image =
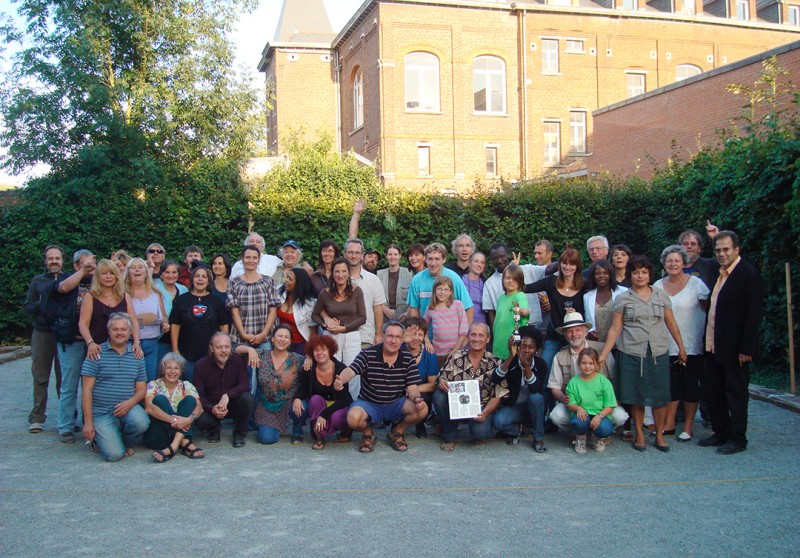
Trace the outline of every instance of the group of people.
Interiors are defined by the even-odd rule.
[[[44,249],[45,272],[32,280],[24,308],[32,317],[34,406],[29,416],[29,431],[41,433],[46,417],[48,384],[54,367],[59,397],[58,434],[61,443],[74,443],[77,423],[93,450],[112,462],[132,453],[139,440],[152,450],[155,462],[164,463],[180,453],[194,460],[206,456],[194,434],[205,432],[209,443],[220,442],[223,421],[233,419],[233,447],[243,447],[251,429],[260,443],[272,444],[288,433],[293,444],[303,444],[306,424],[314,450],[323,450],[328,442],[350,442],[354,430],[362,433],[358,448],[363,453],[374,451],[380,427],[393,450],[406,451],[409,428],[422,439],[435,424],[443,451],[454,451],[460,424],[477,442],[497,435],[516,445],[528,428],[537,454],[546,452],[545,435],[559,430],[573,434],[575,452],[602,451],[617,428],[636,451],[645,451],[648,432],[654,436],[654,448],[667,453],[681,401],[685,419],[677,441],[692,441],[694,417],[703,398],[714,434],[698,442],[726,455],[747,449],[748,366],[756,350],[764,293],[759,271],[741,258],[737,234],[706,224],[716,258],[701,258],[702,236],[690,229],[661,253],[661,274],[646,257],[598,235],[587,240],[588,270],[576,249],[568,246],[554,262],[552,243],[543,239],[536,244],[533,263],[525,264],[502,243],[491,244],[487,258],[466,233],[452,240],[452,262],[443,243],[414,244],[406,252],[391,243],[384,252],[387,268],[377,269],[382,256],[358,239],[359,219],[367,204],[360,200],[355,206],[343,252],[334,240],[320,242],[316,269],[304,261],[300,244],[287,239],[276,257],[265,252],[265,240],[254,232],[245,237],[240,259],[232,264],[228,254],[215,254],[208,265],[199,246],[186,247],[182,263],[167,259],[162,244],[152,243],[143,259],[119,251],[99,261],[85,248],[73,254],[73,272],[63,272],[63,251],[54,244]],[[475,386],[480,411],[464,419],[455,412],[450,395],[463,381]],[[486,276],[487,259],[495,270]],[[82,383],[80,412],[76,400]]]

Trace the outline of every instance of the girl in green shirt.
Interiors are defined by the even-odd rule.
[[[596,452],[601,452],[605,450],[604,438],[613,435],[613,425],[608,417],[613,411],[616,406],[616,400],[611,382],[604,376],[600,374],[599,356],[596,350],[592,348],[586,348],[579,353],[578,362],[581,374],[571,379],[566,389],[566,393],[569,399],[569,409],[572,413],[571,422],[576,435],[575,448],[576,453],[586,453],[587,432],[591,429],[593,436],[592,445]]]

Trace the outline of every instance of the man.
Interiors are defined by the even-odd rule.
[[[367,251],[364,255],[363,260],[363,268],[372,274],[376,274],[379,264],[381,256],[379,251],[372,249]]]
[[[348,426],[353,430],[362,432],[363,436],[359,451],[366,454],[373,451],[376,438],[372,427],[387,420],[395,425],[387,435],[389,442],[396,451],[406,451],[408,447],[405,437],[406,429],[424,420],[428,413],[428,408],[420,394],[418,384],[420,380],[416,360],[408,351],[401,350],[404,328],[399,322],[388,322],[383,329],[383,342],[362,350],[353,362],[334,380],[334,389],[339,390],[358,375],[361,379],[361,391],[358,399],[353,402],[347,415]]]
[[[462,277],[469,272],[469,260],[476,249],[476,245],[473,239],[467,233],[462,233],[454,239],[451,245],[451,250],[456,259],[455,261],[444,266]]]
[[[203,250],[198,245],[188,245],[184,251],[184,264],[180,266],[179,273],[178,283],[190,289],[191,275],[191,271],[197,264],[197,262],[203,262]]]
[[[482,308],[486,315],[489,326],[493,326],[497,305],[500,295],[504,293],[502,281],[502,273],[510,262],[509,254],[506,246],[501,243],[494,243],[490,249],[490,259],[495,268],[495,273],[485,281],[482,302]],[[542,312],[537,294],[526,294],[530,311],[528,324],[539,327],[542,320]],[[535,282],[546,275],[546,266],[523,264],[521,267],[526,284]]]
[[[586,244],[588,253],[590,260],[590,264],[600,260],[608,260],[609,246],[609,242],[605,236],[597,235],[589,238]],[[588,279],[589,268],[587,267],[582,273],[584,280]]]
[[[86,355],[86,345],[79,331],[78,324],[82,300],[91,287],[92,278],[96,267],[95,257],[90,251],[83,249],[75,252],[73,256],[73,266],[75,271],[70,275],[60,274],[50,288],[54,302],[59,306],[53,327],[53,334],[57,344],[58,356],[62,371],[62,383],[59,399],[58,430],[59,440],[63,443],[71,444],[75,442],[75,432],[77,409],[77,393],[81,378],[81,368]]]
[[[552,258],[554,250],[552,243],[546,239],[541,239],[535,244],[534,257],[537,265],[547,267],[553,264]],[[538,328],[545,336],[550,324],[550,314],[551,306],[546,292],[538,292],[537,296],[540,305],[542,320]]]
[[[508,341],[510,355],[493,374],[493,382],[507,392],[502,396],[500,408],[494,413],[492,421],[495,430],[506,435],[508,443],[515,446],[519,440],[522,423],[532,424],[533,434],[533,450],[538,453],[545,453],[547,449],[544,443],[545,401],[543,392],[547,376],[547,366],[542,358],[535,354],[542,345],[544,337],[536,328],[527,325],[519,328],[520,342],[515,344],[512,334]]]
[[[279,257],[265,253],[265,240],[261,235],[255,232],[250,232],[243,242],[243,246],[253,245],[257,247],[261,254],[257,270],[260,275],[271,277],[275,274],[278,265],[282,263]],[[245,272],[242,260],[240,259],[232,266],[230,279],[238,277]]]
[[[51,372],[54,362],[57,395],[61,390],[61,367],[57,357],[57,347],[52,329],[52,320],[56,317],[46,315],[40,305],[42,291],[51,287],[62,271],[63,261],[63,251],[58,245],[48,245],[44,251],[45,272],[34,277],[31,281],[23,307],[25,313],[31,316],[33,329],[31,337],[32,360],[31,369],[33,380],[33,407],[28,417],[30,433],[41,433],[46,419],[47,398]]]
[[[679,242],[686,251],[689,257],[689,263],[684,269],[684,273],[699,277],[710,290],[713,290],[715,284],[719,273],[719,264],[715,258],[707,258],[700,255],[702,249],[703,241],[699,233],[693,230],[685,230],[679,237]],[[718,232],[718,228],[707,220],[706,231],[709,238],[713,242]]]
[[[465,285],[458,274],[444,267],[446,256],[446,248],[440,243],[432,243],[425,248],[425,256],[427,268],[413,277],[410,285],[408,294],[409,316],[423,317],[432,297],[433,284],[439,276],[444,275],[450,277],[454,287],[453,298],[461,301],[467,316],[468,323],[472,324],[473,314],[473,304]]]
[[[478,321],[470,326],[468,337],[468,349],[459,351],[450,356],[440,371],[437,380],[438,388],[433,395],[433,404],[440,421],[442,440],[440,450],[450,452],[455,449],[457,430],[456,424],[450,415],[449,400],[449,382],[472,380],[478,380],[481,403],[481,412],[475,417],[466,421],[474,441],[481,441],[492,437],[492,414],[500,404],[500,398],[496,392],[496,386],[492,379],[493,374],[501,366],[501,360],[486,349],[491,335],[487,324]]]
[[[760,273],[751,265],[741,259],[738,236],[733,231],[721,231],[716,235],[714,249],[720,268],[720,273],[711,295],[706,330],[706,369],[701,378],[701,386],[710,414],[713,433],[710,437],[700,440],[699,445],[718,447],[717,452],[726,455],[745,451],[747,447],[747,429],[749,394],[749,364],[754,356],[759,338],[759,330],[764,304],[764,284]]]
[[[150,419],[140,403],[144,399],[147,379],[144,360],[135,358],[130,342],[132,324],[128,314],[122,312],[110,314],[107,325],[110,339],[101,345],[101,352],[96,360],[88,359],[84,361],[81,373],[83,382],[82,405],[84,419],[83,436],[92,443],[92,449],[98,452],[106,461],[115,462],[134,453],[133,445],[149,427]]]
[[[564,336],[569,344],[560,350],[554,357],[547,386],[557,403],[550,413],[549,417],[551,422],[564,432],[571,432],[569,404],[569,398],[566,394],[566,386],[572,378],[581,375],[577,357],[584,348],[593,348],[600,353],[603,348],[603,343],[592,341],[585,338],[592,326],[591,322],[584,322],[582,315],[576,311],[566,315],[564,325],[558,329],[559,333]],[[622,406],[617,406],[609,417],[615,429],[623,425],[628,418],[628,414]],[[608,378],[612,379],[614,367],[614,358],[610,353],[599,372]],[[601,440],[596,443],[604,446],[605,442]]]
[[[381,283],[377,276],[362,267],[364,246],[363,242],[357,238],[351,238],[345,244],[345,257],[349,266],[351,277],[351,282],[362,290],[367,314],[367,322],[358,329],[361,336],[362,348],[382,342],[383,314],[382,306],[387,303],[386,297]]]
[[[246,360],[238,355],[231,358],[232,343],[229,334],[218,332],[211,337],[209,344],[209,355],[198,360],[195,365],[194,380],[204,412],[197,420],[198,429],[208,433],[208,442],[213,443],[220,442],[221,421],[227,418],[233,419],[234,425],[232,446],[236,448],[245,446],[249,419],[253,414],[255,403],[254,397],[250,393],[250,383]]]

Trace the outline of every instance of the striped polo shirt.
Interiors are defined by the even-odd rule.
[[[147,382],[144,359],[136,359],[129,342],[124,353],[120,354],[111,348],[110,343],[107,341],[100,345],[102,350],[98,360],[85,359],[80,375],[95,377],[95,384],[92,393],[92,416],[100,416],[113,412],[115,406],[121,402],[131,398],[134,394],[136,382]]]
[[[406,386],[420,384],[420,378],[416,361],[408,351],[400,350],[394,364],[390,365],[385,362],[383,356],[383,343],[363,349],[349,366],[355,373],[361,377],[361,388],[359,399],[378,404],[388,404],[406,396]]]

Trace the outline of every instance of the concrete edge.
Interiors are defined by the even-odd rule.
[[[23,346],[19,347],[8,348],[11,350],[0,354],[0,365],[30,356],[32,355],[32,351],[30,346]]]

